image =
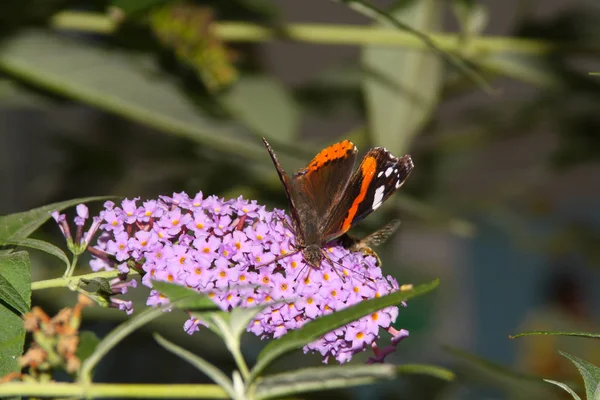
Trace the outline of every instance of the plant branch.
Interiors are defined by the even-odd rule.
[[[308,24],[287,24],[284,28],[272,29],[255,24],[236,22],[222,22],[214,24],[213,28],[218,36],[225,41],[242,42],[259,42],[280,39],[287,39],[295,41],[335,45],[375,45],[396,46],[419,49],[426,49],[429,45],[413,34],[396,29],[354,25]],[[541,55],[559,52],[573,54],[600,54],[600,45],[551,41],[547,40],[482,35],[474,38],[469,42],[469,50],[476,54],[511,53],[529,55]],[[114,32],[119,24],[104,14],[73,12],[61,12],[52,19],[52,26],[57,29],[74,30],[108,34]],[[435,46],[444,51],[459,51],[462,47],[459,33],[436,33],[424,32]]]
[[[86,386],[73,383],[53,383],[3,383],[0,387],[0,397],[20,396],[39,397],[63,397],[86,398],[188,398],[201,399],[205,398],[218,399],[228,399],[227,393],[217,385],[207,384],[116,384],[112,383],[104,384],[91,384]]]
[[[98,272],[75,276],[67,277],[69,278],[64,277],[45,280],[33,282],[31,286],[32,290],[36,290],[59,287],[69,287],[73,284],[75,284],[82,279],[107,278],[113,278],[118,277],[119,273],[118,269],[113,271],[106,271]],[[137,271],[131,270],[129,274],[137,274]]]

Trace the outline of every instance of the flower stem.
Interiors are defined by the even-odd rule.
[[[272,29],[255,24],[238,22],[222,22],[214,24],[213,28],[218,36],[225,41],[260,42],[278,39],[287,39],[295,41],[335,45],[381,45],[423,49],[427,48],[427,44],[413,34],[390,28],[355,25],[309,24],[310,23],[288,24],[282,29]],[[469,51],[475,53],[519,53],[527,55],[541,55],[558,52],[577,54],[600,54],[600,45],[562,42],[536,39],[482,35],[477,37],[473,37],[469,43]],[[55,15],[52,20],[52,25],[58,29],[74,30],[110,34],[117,29],[118,23],[104,14],[77,12],[62,12]],[[464,50],[458,33],[438,33],[424,32],[439,49],[449,51]]]
[[[59,383],[55,382],[41,383],[20,383],[3,383],[0,387],[0,397],[22,396],[51,397],[96,398],[190,398],[201,399],[205,398],[220,399],[228,399],[227,393],[217,385],[207,384],[116,384],[112,383],[106,384],[91,384],[86,386],[73,383]]]
[[[118,269],[113,271],[105,271],[92,273],[81,275],[66,277],[57,278],[33,282],[31,286],[32,290],[36,290],[59,287],[69,287],[74,284],[78,283],[82,279],[88,279],[90,280],[96,278],[113,278],[118,277],[119,273]],[[129,274],[137,274],[137,271],[131,270]]]

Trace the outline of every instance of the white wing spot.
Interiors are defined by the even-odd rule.
[[[377,174],[377,178],[379,178],[383,175],[383,171],[381,171]]]
[[[385,176],[388,177],[390,176],[393,171],[393,168],[392,167],[388,167],[385,172]]]
[[[372,209],[375,210],[381,206],[385,189],[385,185],[382,185],[376,189],[373,202]]]
[[[398,180],[395,185],[396,190],[397,189],[401,187],[404,182],[402,180]]]

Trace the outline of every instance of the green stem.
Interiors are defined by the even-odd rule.
[[[222,22],[214,24],[213,28],[218,36],[225,41],[258,42],[280,39],[287,39],[296,41],[335,45],[373,45],[398,46],[419,49],[425,49],[429,46],[413,34],[390,28],[382,28],[369,26],[318,24],[290,24],[281,29],[273,29],[249,23]],[[519,53],[529,55],[541,55],[559,52],[574,54],[600,54],[600,45],[562,42],[534,39],[482,35],[471,39],[469,43],[469,51],[473,53]],[[52,19],[52,25],[58,29],[76,30],[100,33],[113,33],[117,27],[117,23],[104,14],[73,12],[61,12]],[[436,33],[424,32],[435,46],[444,51],[457,51],[461,49],[460,35],[451,33]]]
[[[76,264],[77,264],[78,256],[77,254],[74,254],[72,259],[63,276],[63,278],[67,279],[71,278],[74,272]]]
[[[119,276],[119,270],[115,270],[113,271],[106,271],[98,272],[75,276],[57,278],[33,282],[31,286],[32,290],[36,290],[52,288],[59,287],[69,287],[74,284],[76,284],[82,279],[107,278],[113,278]],[[129,274],[136,274],[138,273],[132,270]]]
[[[0,387],[0,397],[23,396],[50,397],[101,398],[187,398],[201,399],[205,398],[218,399],[228,399],[227,393],[217,385],[206,384],[91,384],[87,386],[71,383],[53,383],[3,383]]]

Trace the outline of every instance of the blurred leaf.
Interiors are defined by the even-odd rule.
[[[560,387],[566,391],[576,400],[581,400],[581,398],[567,385],[561,382],[556,381],[547,379],[543,380],[547,382],[555,385]]]
[[[47,253],[53,255],[58,258],[65,263],[66,267],[67,266],[71,265],[67,257],[63,251],[59,248],[48,242],[36,239],[26,238],[19,240],[4,240],[0,239],[0,245],[10,245],[26,247],[36,249]]]
[[[299,124],[299,115],[297,107],[293,99],[281,83],[268,76],[246,76],[241,79],[223,95],[222,99],[227,108],[238,120],[243,122],[254,131],[268,138],[275,138],[290,143],[295,142]]]
[[[395,366],[383,364],[377,365],[355,365],[327,366],[299,369],[294,371],[271,375],[262,378],[257,381],[255,394],[257,399],[264,399],[288,397],[296,394],[340,388],[345,388],[373,383],[384,379],[388,380],[395,378],[396,374]]]
[[[51,204],[24,212],[0,216],[0,240],[7,241],[17,241],[26,238],[50,218],[53,211],[60,211],[68,207],[76,205],[80,203],[86,203],[114,198],[114,196],[101,196],[97,197],[91,197],[75,199],[65,201]]]
[[[441,379],[447,381],[453,381],[456,377],[454,373],[448,369],[437,366],[432,365],[418,364],[405,364],[396,366],[396,370],[398,374],[412,374],[427,375]]]
[[[583,378],[586,392],[586,399],[591,400],[591,399],[596,400],[600,397],[600,392],[598,389],[600,385],[600,368],[584,360],[562,351],[559,351],[560,354],[571,361],[576,366]]]
[[[468,39],[472,36],[481,33],[487,25],[489,21],[489,12],[488,8],[477,0],[453,0],[452,5],[452,9],[460,24],[462,33],[464,39]]]
[[[232,381],[227,376],[211,363],[181,347],[176,345],[165,339],[158,334],[154,334],[154,338],[162,347],[186,361],[199,370],[204,373],[211,379],[221,388],[226,391],[229,396],[233,399],[237,398]]]
[[[2,302],[0,304],[0,378],[11,372],[15,372],[20,371],[20,366],[18,362],[19,357],[22,356],[25,337],[25,332],[21,317],[14,312],[14,310],[8,307]],[[24,309],[29,309],[31,304],[31,277],[29,256],[27,252],[16,252],[16,253],[5,255],[0,255],[0,274],[15,290],[20,298],[25,301]]]
[[[101,296],[110,296],[112,293],[110,282],[107,278],[98,277],[90,280],[81,278],[80,282],[86,285],[85,290],[89,293],[93,293],[97,294]]]
[[[600,339],[600,334],[595,333],[577,332],[570,332],[548,331],[528,331],[530,332],[525,332],[517,334],[510,338],[517,338],[525,336],[538,335],[555,335],[566,336],[585,337],[597,339]]]
[[[272,164],[261,141],[238,123],[214,118],[207,114],[178,87],[175,80],[160,71],[152,60],[115,49],[110,49],[41,31],[29,31],[3,42],[0,48],[0,70],[8,75],[74,100],[79,101],[165,132],[185,137],[226,153],[233,154],[268,165]],[[303,152],[291,152],[287,155],[297,156]]]
[[[126,16],[129,16],[145,12],[154,7],[161,5],[172,0],[138,0],[134,1],[128,0],[111,0],[109,5],[116,8]]]
[[[505,52],[506,53],[495,53],[491,55],[474,60],[478,65],[488,71],[492,72],[534,85],[539,87],[551,89],[561,89],[564,85],[564,78],[554,69],[547,59],[539,56],[530,56],[521,54]]]
[[[79,335],[79,343],[76,352],[76,356],[82,361],[86,360],[94,351],[100,340],[94,332],[90,331],[81,331]]]
[[[429,50],[412,50],[399,48],[367,46],[363,49],[362,60],[366,72],[363,84],[366,101],[370,131],[374,142],[387,148],[395,154],[402,154],[406,153],[414,136],[424,127],[437,103],[442,81],[442,61]],[[441,8],[436,0],[420,0],[411,2],[389,14],[421,31],[429,32],[439,30],[441,26]]]
[[[470,380],[481,383],[489,387],[497,388],[506,393],[514,394],[519,393],[519,398],[544,399],[555,399],[554,391],[543,382],[543,377],[517,372],[504,366],[485,359],[456,348],[444,346],[445,350],[464,364],[463,371],[455,369],[459,375],[462,375]]]
[[[337,312],[316,319],[305,324],[302,328],[295,330],[289,332],[277,340],[270,342],[259,354],[258,361],[251,373],[252,378],[256,378],[264,369],[268,365],[276,359],[283,355],[317,339],[327,333],[351,322],[357,320],[366,315],[390,306],[396,305],[408,299],[422,295],[436,288],[439,284],[439,280],[435,280],[427,284],[420,285],[409,291],[398,291],[388,295],[378,298],[370,299]]]

